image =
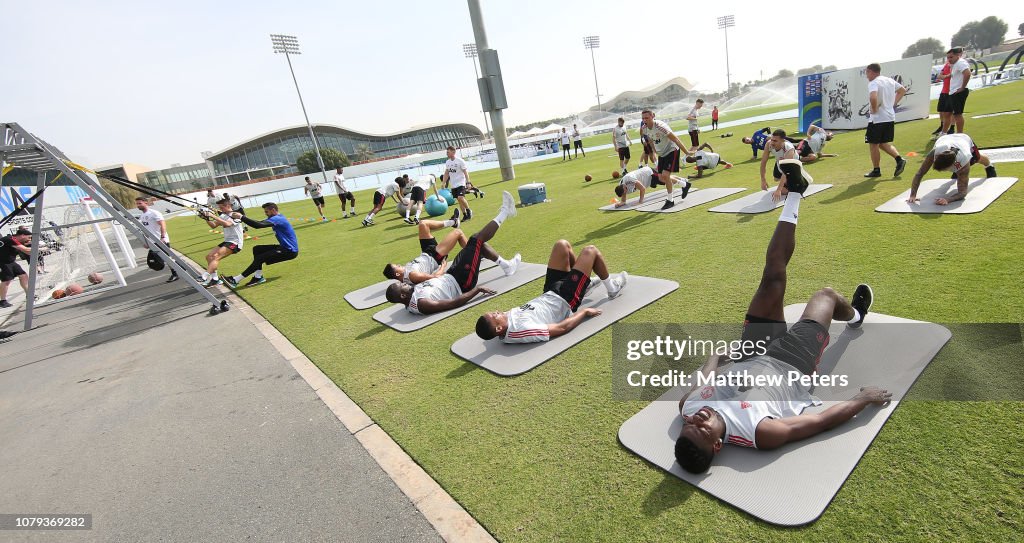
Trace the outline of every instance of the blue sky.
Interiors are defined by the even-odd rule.
[[[0,118],[16,121],[90,166],[132,162],[156,168],[200,161],[202,150],[217,151],[261,133],[304,122],[283,55],[272,54],[269,33],[297,34],[304,54],[292,58],[311,120],[380,134],[422,124],[450,121],[482,124],[471,62],[462,54],[462,44],[474,42],[465,0],[366,2],[311,1],[273,2],[262,1],[89,2],[1,0],[4,81],[0,94]],[[481,1],[491,47],[499,51],[510,108],[504,112],[507,126],[574,113],[595,105],[591,60],[581,41],[584,35],[600,35],[602,47],[596,51],[599,87],[606,98],[682,75],[708,91],[725,88],[724,34],[716,28],[716,16],[732,13],[737,18],[728,40],[734,82],[818,64],[846,67],[898,58],[907,45],[929,35],[946,42],[964,22],[996,14],[1009,24],[1011,38],[1024,17],[1020,3],[975,0],[968,15],[920,11],[914,3],[878,3],[875,14],[861,8],[804,9],[787,2],[766,10],[764,2],[686,3],[658,0],[637,4],[619,1]]]

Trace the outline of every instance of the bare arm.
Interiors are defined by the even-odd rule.
[[[567,334],[588,318],[602,314],[601,309],[591,308],[585,308],[575,313],[559,323],[548,325],[549,338],[555,338]]]
[[[905,95],[907,91],[903,86],[896,91],[895,99],[893,105],[894,109],[898,105],[901,100]]]
[[[938,205],[947,205],[952,202],[962,200],[965,198],[968,191],[969,175],[970,166],[966,166],[957,172],[957,193],[951,196],[937,198],[934,202]]]
[[[437,313],[460,307],[464,305],[474,298],[478,294],[491,295],[496,292],[491,289],[478,286],[459,296],[454,298],[442,300],[421,300],[418,304],[418,311],[424,315]]]
[[[917,192],[923,177],[932,166],[934,159],[934,149],[926,155],[922,164],[917,173],[913,176],[910,194],[907,202],[912,204],[920,200],[917,197]]]
[[[870,110],[873,114],[877,113],[879,104],[878,103],[877,91],[872,91],[869,95]]]
[[[714,152],[714,150],[710,144],[708,143],[704,143],[696,150],[701,150],[706,149],[710,151],[710,152]]]
[[[835,405],[820,413],[806,414],[780,419],[764,419],[756,426],[755,437],[758,449],[773,449],[789,443],[811,437],[848,421],[870,404],[882,405],[891,399],[891,393],[876,387],[865,387],[852,399]]]
[[[768,190],[768,186],[766,178],[766,165],[769,158],[769,154],[766,149],[762,154],[760,164],[760,168],[761,190]]]

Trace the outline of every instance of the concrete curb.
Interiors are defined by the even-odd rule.
[[[435,481],[382,429],[328,377],[271,324],[236,294],[225,287],[218,287],[231,303],[231,310],[238,310],[266,337],[271,344],[292,366],[350,433],[354,435],[371,456],[421,513],[445,541],[453,543],[470,542],[490,543],[497,541]]]

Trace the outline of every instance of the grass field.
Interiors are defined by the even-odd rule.
[[[315,216],[311,202],[284,204],[283,211],[297,227],[301,248],[299,259],[267,268],[268,284],[238,291],[347,393],[494,536],[507,541],[800,540],[806,541],[893,540],[1017,541],[1024,526],[1024,470],[1018,432],[1024,425],[1024,403],[1017,401],[906,401],[898,408],[819,521],[799,529],[781,529],[756,520],[648,464],[623,448],[615,439],[619,426],[646,404],[613,400],[611,393],[611,329],[606,330],[523,376],[502,379],[453,357],[448,346],[471,330],[479,313],[518,306],[539,293],[539,280],[418,332],[402,335],[371,320],[376,309],[355,312],[342,298],[345,293],[378,281],[386,261],[404,262],[419,253],[415,231],[391,211],[381,214],[373,228],[361,228],[358,218],[321,224],[295,220]],[[891,180],[892,159],[883,157],[883,178],[864,180],[870,165],[862,130],[836,136],[826,150],[841,155],[808,166],[816,181],[836,186],[802,203],[796,252],[789,269],[787,303],[798,303],[826,284],[848,293],[862,280],[873,284],[877,312],[940,323],[1020,323],[1024,318],[1024,223],[1021,219],[1024,189],[1020,182],[979,215],[943,216],[878,214],[872,209],[906,189],[922,158],[912,158],[901,180]],[[516,182],[500,183],[497,169],[471,175],[488,197],[470,201],[477,218],[463,226],[471,233],[498,209],[500,190],[535,181],[545,182],[552,202],[523,208],[505,224],[492,244],[505,255],[520,251],[526,261],[545,262],[553,241],[565,237],[577,247],[597,243],[614,270],[678,280],[679,290],[624,320],[629,323],[740,322],[757,282],[778,212],[752,216],[707,213],[707,205],[674,214],[598,213],[613,194],[609,174],[618,164],[610,151],[596,151],[566,164],[557,159],[516,167]],[[985,350],[983,328],[953,325],[955,342],[946,347],[921,378],[914,391],[952,388],[976,398],[1001,385],[1005,399],[1021,399],[1020,350]],[[971,119],[970,115],[1019,108],[1024,82],[971,93],[966,131],[983,147],[1024,145],[1024,115]],[[736,168],[714,172],[696,185],[759,188],[758,167],[739,138],[759,126],[730,128],[736,137],[707,139]],[[174,246],[197,261],[221,239],[194,219],[170,220]],[[937,120],[899,124],[895,143],[901,152],[925,153]],[[249,263],[249,248],[224,262],[223,270],[236,273]],[[1000,176],[1024,177],[1024,163],[998,164]],[[368,210],[369,193],[358,194],[361,217]],[[327,200],[332,216],[340,215],[337,201]],[[795,118],[772,126],[794,130]],[[266,229],[252,245],[273,237]]]

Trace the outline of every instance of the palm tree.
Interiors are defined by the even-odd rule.
[[[355,147],[356,161],[361,162],[366,162],[374,158],[374,153],[368,144],[360,144]]]

